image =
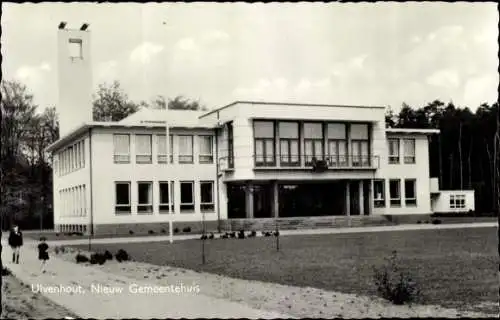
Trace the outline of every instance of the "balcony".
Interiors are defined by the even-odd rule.
[[[342,170],[365,169],[374,170],[379,168],[379,156],[333,156],[317,157],[301,155],[299,156],[281,156],[277,159],[273,157],[265,157],[256,155],[254,158],[254,169],[257,170],[309,170],[321,171],[328,170]]]

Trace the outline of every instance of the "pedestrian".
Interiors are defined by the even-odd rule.
[[[22,233],[17,225],[15,225],[11,231],[8,240],[8,242],[11,247],[13,251],[12,256],[12,262],[18,264],[19,264],[20,249],[23,245],[23,237]]]
[[[46,239],[45,237],[41,237],[40,240],[40,242],[38,246],[38,258],[41,262],[41,269],[42,273],[46,273],[45,268],[46,264],[49,259],[48,249],[49,247],[47,243],[46,244]]]

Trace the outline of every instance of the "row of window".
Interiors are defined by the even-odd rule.
[[[81,140],[67,147],[63,151],[59,152],[57,162],[54,166],[57,173],[61,176],[77,170],[85,166],[85,141]]]
[[[64,189],[59,191],[59,194],[61,213],[60,215],[64,217],[83,217],[87,215],[86,184]]]
[[[153,162],[152,141],[154,136],[157,144],[157,163],[167,163],[167,149],[170,157],[169,163],[173,163],[174,159],[174,136],[170,135],[168,142],[165,135],[135,134],[135,158],[136,163],[145,164],[150,164]],[[200,135],[196,136],[190,135],[177,135],[178,144],[179,148],[177,157],[179,163],[194,163],[194,138],[196,137],[198,141],[199,151],[199,163],[213,163],[213,136],[209,135]],[[131,163],[130,153],[131,149],[131,142],[129,134],[114,134],[113,140],[114,146],[114,163]]]
[[[153,182],[142,181],[137,183],[137,214],[151,214],[156,211],[162,214],[174,213],[175,209],[174,196],[177,184],[173,181],[160,181],[154,185]],[[131,199],[131,182],[115,182],[115,214],[130,214],[132,210]],[[180,195],[180,213],[195,213],[194,181],[180,181],[178,184]],[[214,181],[200,181],[199,185],[200,197],[200,210],[203,212],[214,212]],[[157,201],[153,199],[153,187],[158,188],[159,199]],[[152,207],[156,205],[157,211]]]
[[[465,209],[466,207],[466,196],[463,194],[458,194],[454,195],[450,195],[449,202],[450,209]]]
[[[389,201],[391,207],[401,207],[402,202],[401,195],[401,179],[389,179],[389,189],[390,203]],[[404,179],[404,200],[406,206],[417,206],[416,187],[416,179]],[[374,207],[379,208],[386,207],[385,192],[385,180],[374,180]]]
[[[369,162],[370,147],[369,138],[369,124],[354,124],[334,123],[288,121],[272,121],[256,120],[253,122],[255,153],[255,166],[276,166],[276,141],[279,141],[279,162],[281,166],[297,166],[301,164],[301,154],[305,155],[305,164],[309,165],[314,158],[323,159],[327,157],[332,165],[347,165],[349,153],[352,157],[352,166],[362,162]],[[304,151],[301,150],[301,140],[303,140]]]
[[[406,139],[391,138],[388,139],[389,159],[389,164],[401,164],[400,147],[401,141],[403,145],[403,160],[404,164],[416,164],[415,139]]]

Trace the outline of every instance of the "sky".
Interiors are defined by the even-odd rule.
[[[2,78],[23,82],[33,94],[35,102],[42,108],[57,105],[57,27],[60,21],[67,21],[69,28],[78,28],[84,21],[90,24],[92,43],[93,87],[117,80],[131,99],[149,101],[159,94],[171,98],[179,95],[198,100],[211,109],[239,100],[358,105],[383,105],[398,110],[404,102],[417,108],[436,99],[475,109],[483,102],[497,102],[498,82],[498,13],[495,3],[408,3],[386,2],[357,4],[341,3],[258,4],[236,3],[133,3],[111,4],[83,3],[27,3],[19,4],[2,2]]]

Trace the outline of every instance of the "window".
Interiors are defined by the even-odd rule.
[[[256,166],[273,166],[276,164],[275,157],[275,135],[274,122],[270,121],[254,121],[255,152],[255,162]]]
[[[185,181],[180,183],[180,198],[181,203],[180,204],[180,208],[181,212],[193,212],[194,210],[194,182],[190,181]]]
[[[374,207],[379,208],[385,207],[385,181],[383,180],[374,180]]]
[[[400,160],[399,141],[399,139],[388,139],[389,159],[389,164],[399,164]]]
[[[173,213],[174,211],[174,205],[173,200],[171,203],[170,199],[174,200],[174,183],[173,181],[171,182],[159,182],[159,212],[162,213],[168,213],[169,211],[169,205],[172,212]]]
[[[136,135],[136,162],[139,163],[145,164],[152,163],[152,136],[150,135],[144,135],[140,134],[142,135]]]
[[[213,163],[213,137],[211,136],[199,136],[200,149],[199,152],[199,163]]]
[[[414,179],[406,179],[405,182],[405,204],[408,206],[416,206],[417,202],[416,195],[416,180]]]
[[[74,168],[74,155],[73,148],[71,145],[68,149],[69,155],[69,172],[72,172]]]
[[[317,160],[323,160],[323,128],[322,123],[304,123],[304,137],[305,159],[306,165],[310,165],[314,157]]]
[[[70,58],[82,58],[82,40],[80,39],[69,39],[68,47],[69,51]]]
[[[130,183],[128,182],[118,182],[116,183],[115,184],[115,213],[118,214],[124,214],[131,213],[130,194]]]
[[[177,138],[179,138],[179,163],[193,163],[193,136],[189,135],[181,135]]]
[[[391,207],[397,207],[401,206],[401,199],[400,184],[400,180],[391,180],[389,181],[390,195],[390,203]]]
[[[130,136],[127,134],[115,134],[113,138],[114,140],[114,163],[130,163]]]
[[[138,182],[138,202],[137,211],[139,214],[142,213],[152,213],[153,203],[152,187],[152,183],[150,182]]]
[[[157,138],[157,147],[158,152],[157,159],[158,163],[167,163],[167,143],[166,138],[165,140],[166,135],[158,135]],[[170,163],[173,163],[173,135],[169,135],[170,138],[169,143],[169,153]]]
[[[75,153],[75,169],[81,168],[80,167],[80,156],[79,143],[77,143],[74,145]]]
[[[299,145],[299,124],[296,122],[280,122],[279,125],[280,151],[280,165],[285,166],[296,166],[300,164]]]
[[[229,168],[233,168],[234,166],[234,154],[233,135],[233,128],[232,123],[228,123],[227,126],[227,133],[228,153],[228,166]]]
[[[201,211],[214,211],[214,200],[213,187],[214,183],[211,181],[201,181],[200,184],[200,190],[201,200],[200,207]]]
[[[367,140],[353,140],[351,141],[352,155],[352,165],[356,167],[364,167],[369,165],[370,164],[369,153],[369,141]]]
[[[346,125],[341,123],[329,123],[327,126],[327,135],[328,153],[329,157],[330,165],[335,166],[345,166],[347,163],[347,151],[346,147],[347,143],[346,134]]]
[[[407,164],[415,164],[416,160],[415,151],[415,139],[405,139],[403,140],[404,154],[404,163]]]
[[[463,194],[458,194],[454,195],[450,195],[450,209],[465,209],[465,195]]]

